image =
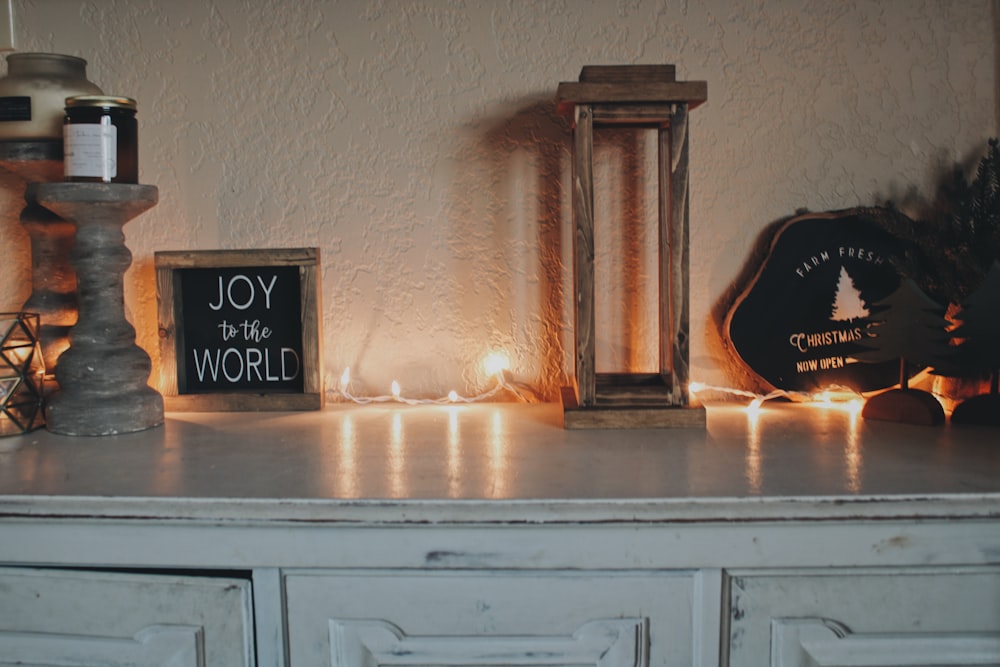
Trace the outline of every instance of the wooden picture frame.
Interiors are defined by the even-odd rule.
[[[167,411],[272,411],[321,409],[324,403],[320,319],[319,248],[292,248],[288,249],[170,251],[154,252],[161,361],[161,390]]]

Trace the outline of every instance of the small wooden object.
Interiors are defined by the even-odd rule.
[[[147,353],[135,344],[135,330],[125,317],[123,275],[131,264],[132,256],[125,244],[123,225],[158,203],[158,189],[152,185],[87,183],[44,183],[34,186],[37,202],[76,226],[75,243],[70,258],[77,275],[80,317],[69,333],[70,346],[59,358],[55,376],[61,389],[50,398],[46,410],[47,427],[52,432],[67,435],[100,436],[140,431],[163,424],[163,400],[159,393],[147,384],[151,371],[151,361]]]
[[[674,65],[637,65],[633,66],[584,66],[578,82],[560,82],[557,93],[557,111],[573,121],[573,179],[572,210],[574,230],[574,310],[575,386],[562,390],[565,428],[629,428],[704,427],[705,409],[689,405],[689,303],[688,112],[707,99],[707,85],[705,81],[676,82]],[[593,138],[594,129],[606,126],[648,128],[658,132],[659,172],[659,266],[660,368],[658,373],[597,374],[595,368],[595,318]]]
[[[945,414],[939,401],[931,394],[921,390],[904,388],[902,389],[892,389],[873,396],[866,401],[862,411],[862,418],[869,420],[874,420],[896,422],[928,426],[935,426],[943,424],[945,420]]]
[[[155,252],[162,387],[168,411],[272,411],[321,409],[324,403],[320,316],[319,248],[283,248],[279,249],[177,251]],[[296,361],[294,378],[278,369],[288,358]],[[222,323],[227,321],[230,333],[220,336]],[[222,282],[228,284],[227,299],[222,299]],[[215,371],[214,377],[206,376],[210,365]],[[268,301],[262,305],[265,287]],[[257,298],[251,299],[255,284]]]

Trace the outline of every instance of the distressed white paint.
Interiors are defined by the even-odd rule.
[[[88,667],[99,664],[115,664],[133,667],[204,667],[206,662],[200,657],[198,628],[153,626],[144,629],[131,639],[58,635],[34,631],[22,633],[0,632],[0,655],[6,664],[16,665],[20,664],[57,665],[61,667]],[[73,595],[70,590],[63,595]]]
[[[314,665],[392,662],[396,651],[418,652],[420,664],[522,663],[541,651],[552,665],[579,661],[611,619],[639,620],[645,634],[616,644],[614,664],[716,666],[794,664],[811,650],[818,660],[862,665],[867,656],[932,656],[940,665],[992,660],[1000,618],[1000,473],[993,430],[863,423],[843,412],[769,404],[756,419],[731,406],[709,406],[707,431],[566,432],[559,425],[559,406],[478,405],[459,408],[337,408],[314,413],[256,415],[210,414],[170,415],[165,428],[113,438],[69,438],[38,432],[7,441],[0,458],[0,560],[5,567],[0,600],[0,631],[55,633],[132,641],[144,627],[166,623],[205,628],[206,646],[234,646],[235,665],[247,660],[245,647],[255,639],[260,666]],[[820,619],[823,636],[791,634],[787,619]],[[78,567],[155,569],[163,574],[65,571]],[[368,649],[336,643],[344,627]],[[227,578],[207,580],[179,570],[216,570]]]
[[[571,367],[569,283],[569,130],[552,108],[556,86],[588,64],[675,63],[681,79],[708,81],[709,101],[691,115],[691,376],[715,384],[740,381],[719,341],[712,310],[730,289],[762,228],[801,207],[822,210],[908,199],[910,192],[930,200],[939,172],[953,162],[978,158],[994,128],[995,60],[992,0],[881,2],[877,0],[615,0],[492,1],[362,0],[13,0],[18,49],[76,53],[90,60],[89,75],[107,91],[139,100],[141,179],[160,188],[161,203],[125,229],[136,262],[127,276],[126,302],[142,346],[157,360],[152,254],[157,250],[316,245],[323,251],[324,354],[330,389],[345,366],[351,367],[358,393],[386,394],[392,378],[413,395],[444,396],[451,388],[469,394],[491,386],[478,363],[489,349],[504,348],[511,354],[514,375],[552,399]],[[655,211],[655,201],[643,187],[655,173],[645,141],[619,137],[598,145],[599,269],[640,279],[651,273],[648,232],[621,239],[611,231],[620,217],[646,221]],[[655,321],[641,306],[633,312],[618,281],[606,280],[600,297],[601,359],[607,366],[649,365]],[[21,188],[12,176],[0,179],[1,245],[0,306],[17,308],[28,294],[27,238],[15,223]]]
[[[68,667],[100,665],[125,665],[136,667],[250,667],[255,664],[251,626],[252,600],[249,582],[232,577],[224,578],[105,572],[0,568],[0,664],[58,665]],[[59,549],[69,555],[75,547],[69,542]]]
[[[347,571],[289,572],[286,578],[290,664],[327,664],[339,667],[422,665],[487,666],[491,665],[627,667],[689,665],[692,661],[691,572],[610,572],[523,570],[486,570],[474,571]]]
[[[950,634],[936,634],[927,632],[874,635],[856,635],[839,623],[824,619],[776,619],[772,621],[771,667],[801,667],[809,664],[818,667],[900,667],[939,665],[963,666],[1000,664],[1000,632],[986,633],[955,632]]]
[[[753,667],[769,664],[773,667],[826,666],[996,665],[1000,660],[1000,611],[995,603],[1000,597],[1000,566],[974,568],[956,565],[932,568],[927,567],[814,571],[782,569],[729,573],[730,625],[729,638],[729,667]]]
[[[592,665],[596,667],[640,667],[647,664],[646,648],[648,641],[645,619],[612,619],[589,621],[567,637],[553,637],[532,635],[514,636],[407,636],[399,627],[385,621],[331,619],[329,623],[330,667],[362,667],[366,665],[405,666],[438,665],[490,666],[499,665],[555,666]]]

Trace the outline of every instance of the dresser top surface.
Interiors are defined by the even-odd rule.
[[[948,506],[966,513],[1000,516],[1000,431],[974,427],[926,427],[867,421],[842,409],[769,403],[755,416],[734,404],[709,406],[706,429],[564,431],[558,405],[480,404],[464,406],[332,406],[322,411],[294,413],[168,413],[164,426],[134,434],[97,438],[59,436],[42,431],[0,440],[0,511],[54,513],[75,511],[160,512],[236,516],[250,509],[292,516],[299,512],[337,514],[395,508],[396,517],[417,515],[428,520],[485,517],[555,520],[584,512],[592,519],[686,517],[786,516],[791,509],[827,507],[832,517],[882,512],[907,513],[906,507]]]

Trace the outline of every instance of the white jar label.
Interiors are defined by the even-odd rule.
[[[117,127],[109,122],[103,122],[99,124],[64,124],[64,172],[66,177],[96,177],[108,182],[117,176]],[[102,121],[111,121],[106,116]]]

